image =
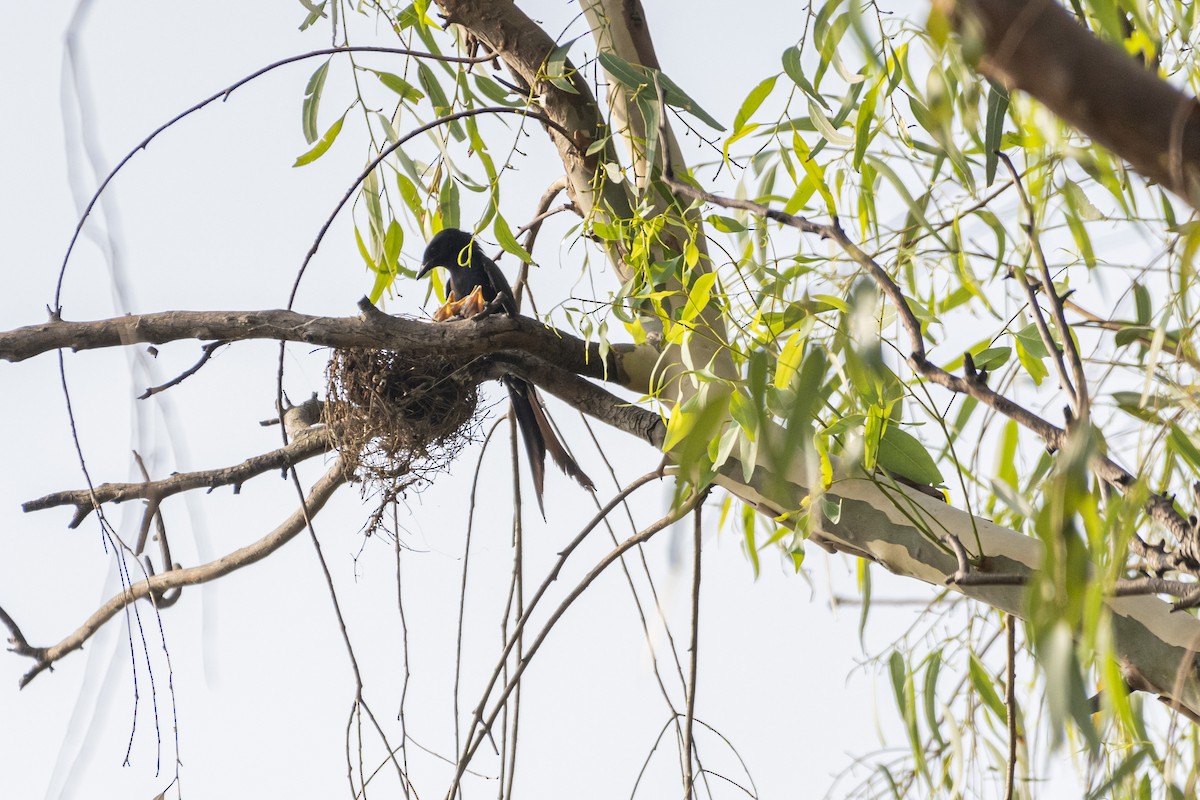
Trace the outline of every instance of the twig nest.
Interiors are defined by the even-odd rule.
[[[337,448],[366,485],[365,490],[375,489],[393,499],[406,487],[445,469],[477,431],[478,387],[480,380],[471,363],[464,364],[439,356],[413,356],[398,351],[359,348],[334,351],[328,366],[328,400],[325,413]]]

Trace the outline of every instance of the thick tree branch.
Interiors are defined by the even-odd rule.
[[[54,320],[0,333],[0,360],[16,362],[59,349],[86,350],[142,343],[159,344],[187,339],[241,341],[259,339],[296,342],[336,348],[363,347],[403,350],[415,356],[454,354],[465,358],[507,350],[531,352],[577,374],[620,384],[636,391],[646,392],[647,385],[634,378],[643,370],[625,371],[622,362],[635,348],[615,345],[603,359],[599,344],[591,343],[528,318],[493,315],[478,319],[454,321],[433,325],[422,321],[383,314],[364,299],[358,303],[363,312],[357,317],[320,317],[282,310],[234,312],[173,311],[81,322]]]
[[[1028,92],[1068,123],[1130,163],[1140,174],[1170,190],[1197,208],[1200,200],[1200,115],[1196,100],[1175,89],[1117,47],[1099,40],[1052,0],[935,0],[935,6],[953,20],[968,52],[982,52],[978,67],[982,73],[1006,86]]]
[[[823,512],[811,538],[829,548],[875,561],[893,573],[940,586],[959,569],[956,557],[933,533],[943,531],[980,544],[978,579],[952,585],[965,596],[1019,617],[1027,612],[1022,584],[1042,565],[1042,547],[1037,540],[942,503],[908,487],[897,487],[884,494],[873,480],[860,477],[837,478],[823,494],[822,509],[837,508],[836,520]],[[1188,713],[1200,712],[1200,619],[1173,611],[1172,605],[1152,596],[1127,596],[1118,588],[1117,596],[1106,600],[1115,634],[1115,646],[1123,674],[1130,686],[1159,695]],[[814,483],[803,464],[796,462],[774,468],[758,465],[749,481],[743,479],[740,463],[718,476],[717,483],[767,516],[780,517],[801,506]],[[766,438],[785,436],[774,424],[760,434]],[[1178,587],[1139,585],[1130,588],[1141,592]]]
[[[507,373],[515,373],[544,389],[580,411],[661,449],[665,439],[666,426],[659,415],[623,400],[599,386],[545,360],[525,353],[508,352],[493,355],[490,359],[490,368],[484,373],[497,378]]]
[[[213,561],[194,567],[170,570],[133,584],[104,603],[75,631],[58,643],[48,647],[34,647],[25,642],[15,625],[8,625],[13,633],[11,651],[34,659],[35,664],[21,679],[19,685],[23,687],[39,674],[64,656],[79,648],[106,622],[128,605],[142,598],[161,596],[165,592],[185,586],[206,583],[261,560],[277,550],[305,528],[308,520],[315,516],[333,494],[349,477],[340,457],[311,488],[302,505],[274,530],[259,540]]]

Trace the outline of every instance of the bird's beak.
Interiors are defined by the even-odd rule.
[[[426,262],[421,265],[421,268],[415,278],[420,279],[427,275],[431,271],[439,265],[431,262]]]

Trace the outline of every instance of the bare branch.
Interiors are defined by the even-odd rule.
[[[529,93],[537,96],[544,118],[556,122],[547,131],[563,163],[569,183],[568,193],[583,215],[594,212],[623,220],[632,216],[632,203],[626,187],[611,181],[592,182],[602,163],[620,161],[611,141],[597,151],[588,153],[590,145],[606,136],[607,129],[590,86],[568,60],[564,65],[564,74],[574,91],[566,91],[547,80],[544,65],[558,44],[540,26],[510,0],[437,0],[448,24],[460,25],[491,48]],[[616,268],[624,269],[619,258],[613,258]]]
[[[661,417],[656,413],[639,407],[618,397],[599,386],[542,358],[524,353],[499,353],[488,359],[490,363],[484,373],[497,378],[507,373],[515,373],[553,394],[582,412],[618,429],[633,435],[660,449],[665,439],[666,427]]]
[[[306,527],[306,518],[315,515],[342,484],[350,478],[340,457],[311,488],[303,504],[275,529],[259,540],[213,561],[194,567],[171,570],[132,584],[100,606],[78,629],[58,643],[49,647],[32,647],[20,637],[15,625],[9,625],[15,639],[13,652],[33,658],[36,664],[20,679],[19,686],[24,687],[35,677],[66,655],[79,648],[106,622],[123,609],[139,599],[156,596],[177,588],[209,582],[261,560],[280,548]]]
[[[173,379],[163,384],[146,389],[137,399],[144,400],[155,394],[160,393],[181,383],[189,377],[199,371],[212,357],[219,348],[228,344],[228,341],[216,341],[205,344],[202,348],[202,356],[194,365]]]
[[[324,429],[315,429],[283,447],[248,459],[236,465],[217,469],[175,474],[165,479],[135,483],[104,483],[91,490],[86,489],[57,492],[22,504],[22,508],[26,513],[66,505],[75,506],[76,512],[68,526],[74,530],[99,503],[118,503],[133,499],[144,499],[158,502],[167,497],[186,491],[202,488],[210,491],[221,486],[232,486],[237,494],[244,482],[268,471],[288,468],[306,459],[327,451],[331,443],[329,432]]]
[[[686,711],[684,726],[684,736],[683,755],[685,763],[684,778],[684,799],[689,800],[694,796],[693,754],[695,749],[693,734],[693,727],[697,680],[701,567],[702,539],[702,517],[703,503],[698,503],[694,509],[693,542],[694,553],[692,599],[691,630],[689,668],[689,680],[687,686]]]
[[[435,325],[382,313],[364,298],[358,302],[362,313],[355,317],[322,317],[281,310],[196,312],[172,311],[81,322],[53,320],[0,333],[0,360],[18,362],[40,354],[62,349],[81,350],[123,346],[138,343],[162,344],[186,339],[239,341],[265,339],[339,348],[357,347],[403,349],[415,356],[454,353],[465,358],[506,350],[533,352],[577,374],[623,384],[627,376],[621,365],[621,357],[634,348],[614,345],[607,359],[601,357],[600,346],[528,318],[491,315],[481,319],[450,321]],[[646,387],[628,386],[638,392]]]
[[[1016,714],[1017,710],[1015,697],[1016,617],[1010,614],[1005,616],[1006,632],[1006,674],[1004,703],[1005,701],[1008,742],[1008,752],[1006,766],[1004,800],[1012,800],[1014,795],[1015,773],[1017,758],[1018,734]]]
[[[1063,341],[1061,350],[1050,335],[1038,304],[1032,293],[1031,283],[1023,275],[1019,275],[1020,282],[1027,295],[1031,312],[1048,351],[1053,354],[1053,360],[1058,371],[1063,389],[1068,393],[1077,419],[1086,420],[1089,415],[1089,404],[1088,389],[1081,358],[1065,317],[1062,299],[1058,296],[1040,241],[1033,208],[1017,170],[1008,156],[1001,152],[996,153],[1008,170],[1017,189],[1018,196],[1027,216],[1026,231],[1034,257],[1039,267],[1040,283]],[[1064,364],[1064,355],[1071,368],[1072,377],[1068,377]]]

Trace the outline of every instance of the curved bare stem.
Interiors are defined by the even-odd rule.
[[[19,686],[24,687],[35,677],[66,655],[82,646],[104,623],[139,599],[160,595],[172,589],[209,582],[261,560],[277,550],[306,528],[306,518],[316,514],[349,477],[340,456],[311,488],[303,504],[275,529],[259,540],[207,563],[193,567],[170,570],[131,584],[100,606],[78,629],[56,644],[46,647],[34,647],[22,642],[14,642],[13,652],[35,659],[35,665],[20,679]]]

